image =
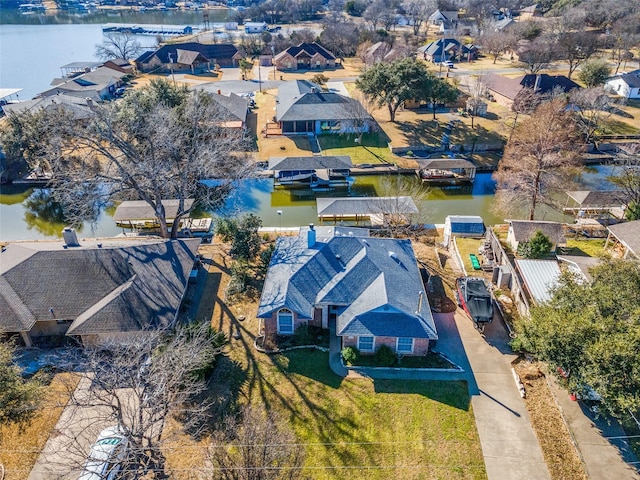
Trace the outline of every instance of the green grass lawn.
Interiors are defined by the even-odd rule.
[[[586,256],[593,257],[600,257],[604,252],[605,239],[567,239],[567,246],[561,249],[561,253],[564,255]]]
[[[478,248],[481,246],[483,239],[456,237],[456,243],[467,273],[469,276],[478,275],[482,275],[482,270],[474,270],[471,263],[470,254],[475,254],[478,258],[479,262],[482,263],[482,259],[478,253]]]
[[[602,124],[601,133],[605,135],[637,135],[640,131],[635,127],[625,122],[610,119]]]
[[[353,134],[343,135],[321,135],[317,137],[324,155],[350,155],[354,164],[362,164],[364,163],[377,164],[383,163],[383,160],[387,162],[394,162],[395,157],[388,148],[388,138],[383,134],[374,133],[363,135],[361,144],[356,142],[358,136]]]
[[[332,373],[328,366],[328,354],[309,350],[299,350],[269,357],[254,351],[249,357],[250,367],[242,389],[247,400],[286,412],[301,443],[306,444],[305,476],[315,479],[485,479],[486,475],[466,382],[431,382],[354,379],[344,380]]]

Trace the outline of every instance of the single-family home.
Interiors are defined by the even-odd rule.
[[[251,34],[260,33],[267,31],[267,24],[264,22],[248,22],[244,24],[245,29],[245,33]]]
[[[113,342],[126,342],[128,338],[152,330],[166,329],[174,326],[196,256],[200,239],[167,240],[131,239],[96,239],[79,241],[73,229],[65,229],[63,241],[14,242],[2,247],[0,257],[0,333],[19,334],[27,346],[55,337],[71,336],[77,338],[85,345],[98,345]]]
[[[296,46],[290,47],[274,56],[273,61],[277,69],[283,71],[308,70],[316,70],[333,69],[336,65],[336,57],[330,52],[318,43],[314,42],[312,43],[302,43]]]
[[[611,93],[627,98],[634,99],[640,98],[640,69],[629,72],[618,74],[608,78],[605,83],[605,89]]]
[[[246,57],[245,53],[232,44],[203,44],[195,42],[166,44],[153,51],[144,52],[134,61],[139,72],[184,72],[197,73],[213,69],[217,66],[224,67],[237,67],[240,60]]]
[[[399,59],[406,58],[409,56],[410,52],[407,47],[399,46],[392,46],[386,42],[377,42],[365,50],[363,57],[365,64],[370,65],[377,63],[389,63]]]
[[[10,103],[3,106],[3,110],[6,115],[15,114],[20,114],[27,111],[34,113],[40,110],[51,110],[61,108],[68,112],[74,120],[86,120],[92,116],[90,102],[85,98],[65,94],[61,94],[38,98],[31,100],[14,103]]]
[[[437,332],[410,240],[370,237],[366,229],[339,227],[315,227],[311,225],[298,235],[278,238],[268,270],[257,314],[265,336],[292,335],[302,324],[326,329],[341,339],[342,347],[354,346],[364,353],[373,353],[382,345],[387,345],[398,355],[425,355],[431,342],[437,340]]]
[[[458,11],[442,11],[438,9],[430,15],[428,20],[431,25],[435,26],[439,26],[443,23],[448,22],[457,22],[459,18]]]
[[[516,252],[520,244],[531,240],[537,231],[541,231],[552,242],[552,252],[555,252],[557,247],[566,245],[566,241],[563,226],[561,223],[549,221],[523,220],[507,220],[509,223],[509,227],[506,241],[511,247],[514,252]]]
[[[282,84],[279,88],[276,100],[276,112],[275,119],[279,124],[283,134],[308,133],[318,134],[331,133],[339,133],[368,132],[371,126],[372,120],[362,105],[355,99],[332,92],[325,91],[318,85],[306,80],[296,80]]]
[[[494,21],[490,24],[488,28],[494,31],[499,32],[507,31],[514,27],[517,23],[510,17],[503,17],[505,18],[498,19]]]
[[[102,66],[98,68],[72,78],[57,78],[52,81],[52,88],[38,94],[35,98],[47,97],[60,94],[79,97],[84,99],[88,98],[95,101],[106,100],[111,99],[118,88],[123,85],[123,79],[127,74],[119,69],[113,69],[106,66]]]
[[[566,77],[561,75],[554,76],[546,74],[528,74],[515,78],[510,78],[493,74],[488,74],[483,77],[488,91],[496,102],[501,105],[508,107],[512,105],[517,96],[526,89],[538,94],[548,94],[555,90],[560,90],[567,93],[575,88],[580,88],[579,85]]]
[[[621,256],[624,258],[632,258],[634,257],[640,259],[640,220],[633,221],[625,222],[613,225],[609,225],[607,228],[609,232],[605,245],[605,249],[612,243],[614,249],[618,247],[621,251]]]
[[[418,48],[418,55],[425,60],[435,63],[446,61],[469,61],[477,58],[477,48],[473,46],[469,46],[462,44],[459,40],[452,38],[441,38]]]
[[[222,93],[215,82],[191,86],[192,90],[202,90],[211,93],[211,98],[217,103],[220,108],[220,115],[222,126],[230,128],[245,128],[247,116],[249,109],[249,100],[245,97],[236,94],[232,92],[228,94]]]
[[[461,237],[482,238],[485,233],[485,226],[482,217],[478,216],[450,215],[445,218],[444,231],[444,245],[448,246],[453,237]]]

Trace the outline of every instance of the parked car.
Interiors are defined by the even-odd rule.
[[[118,426],[113,426],[103,430],[92,447],[82,472],[78,480],[114,480],[118,475],[122,467],[122,463],[126,455],[128,445],[128,441]]]
[[[452,61],[443,61],[442,63],[441,61],[441,66],[448,68],[454,68],[454,65]]]

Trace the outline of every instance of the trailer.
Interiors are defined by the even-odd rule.
[[[474,323],[475,328],[483,334],[486,324],[491,323],[493,319],[493,300],[484,280],[484,279],[476,277],[461,277],[456,280],[456,290],[455,294],[458,305],[464,310]]]

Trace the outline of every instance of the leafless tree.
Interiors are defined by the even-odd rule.
[[[133,91],[121,101],[104,104],[92,104],[93,116],[86,122],[61,122],[55,117],[51,119],[52,128],[47,139],[51,146],[46,156],[53,173],[53,192],[57,200],[64,205],[67,220],[73,222],[99,210],[99,206],[114,200],[138,199],[146,202],[154,209],[162,237],[177,236],[178,228],[169,231],[163,200],[176,199],[179,203],[175,225],[196,206],[188,206],[187,199],[194,198],[205,208],[214,206],[235,181],[248,175],[251,163],[240,153],[245,144],[241,129],[227,127],[230,113],[217,102],[211,94],[198,90],[192,92],[164,81],[157,81],[146,87]],[[206,187],[201,181],[214,178],[219,180],[215,187]]]
[[[377,30],[378,25],[388,23],[388,18],[395,14],[387,0],[374,0],[368,5],[362,17],[370,24],[372,30]]]
[[[76,389],[76,383],[69,384],[70,396],[56,441],[56,451],[44,451],[53,471],[77,471],[81,469],[89,453],[87,445],[95,441],[100,431],[107,427],[115,426],[126,439],[128,445],[122,457],[121,470],[122,478],[140,478],[150,474],[155,478],[169,478],[165,468],[163,449],[183,433],[197,435],[205,428],[211,404],[203,394],[207,387],[204,373],[213,366],[225,340],[220,334],[212,334],[207,324],[195,324],[188,327],[180,327],[173,332],[145,332],[101,348],[86,348],[78,352],[74,363],[81,365],[86,369]],[[167,428],[167,423],[173,417],[181,428]]]
[[[597,132],[601,128],[603,123],[612,115],[615,109],[615,102],[605,91],[602,87],[585,89],[575,89],[570,92],[570,101],[574,118],[579,131],[583,134],[585,143],[597,142],[598,138]]]
[[[537,93],[531,88],[525,87],[517,93],[511,106],[511,111],[514,112],[513,123],[509,139],[511,139],[516,127],[519,116],[523,114],[527,115],[533,113],[540,104],[545,98],[543,95]]]
[[[335,56],[341,58],[349,56],[353,56],[356,52],[359,38],[359,31],[356,24],[350,21],[344,21],[339,17],[340,21],[325,22],[323,30],[320,35],[319,39],[322,45],[334,53]]]
[[[357,134],[358,135],[357,140],[360,145],[362,144],[362,140],[365,130],[371,129],[375,125],[375,121],[372,116],[372,112],[375,108],[375,106],[363,93],[357,90],[352,94],[352,98],[356,101],[350,103],[347,114],[350,122]]]
[[[474,120],[477,115],[478,117],[479,110],[483,103],[482,99],[486,97],[487,87],[485,76],[480,72],[471,76],[465,86],[466,93],[470,96],[467,102],[467,108],[466,110],[471,119],[471,128],[474,129]]]
[[[488,30],[480,36],[477,41],[481,47],[481,50],[493,57],[493,63],[495,64],[500,55],[509,50],[514,43],[514,39],[513,36],[506,32],[492,30]]]
[[[103,60],[120,59],[131,60],[137,57],[141,51],[141,47],[135,36],[136,35],[110,32],[104,34],[104,38],[103,43],[96,46],[96,57],[97,57]]]
[[[223,429],[214,438],[209,450],[209,457],[212,467],[207,477],[218,480],[291,480],[303,478],[304,447],[298,443],[295,435],[290,429],[284,416],[272,411],[266,412],[256,406],[245,406],[237,418],[228,418]]]
[[[524,209],[527,218],[531,220],[535,218],[537,207],[541,205],[556,207],[554,195],[566,188],[577,171],[579,163],[579,155],[576,129],[566,108],[566,103],[562,99],[556,98],[540,105],[532,115],[517,126],[511,139],[507,144],[504,155],[494,176],[497,183],[496,192],[497,209],[504,213],[516,215]]]
[[[544,35],[535,39],[527,44],[520,47],[518,54],[521,66],[527,73],[535,74],[549,67],[552,61],[557,60],[556,44],[553,38],[547,35]]]
[[[622,163],[616,166],[613,175],[608,179],[621,189],[622,193],[621,197],[626,207],[626,216],[627,220],[640,220],[640,150],[636,144],[626,146],[618,152],[618,156]]]
[[[613,29],[608,40],[609,46],[611,50],[612,59],[616,65],[615,74],[617,74],[622,64],[633,58],[633,53],[630,51],[640,45],[640,34],[633,33],[623,30]]]
[[[414,35],[418,35],[423,24],[428,18],[437,8],[437,2],[434,0],[404,0],[403,5],[407,17],[411,22]]]

